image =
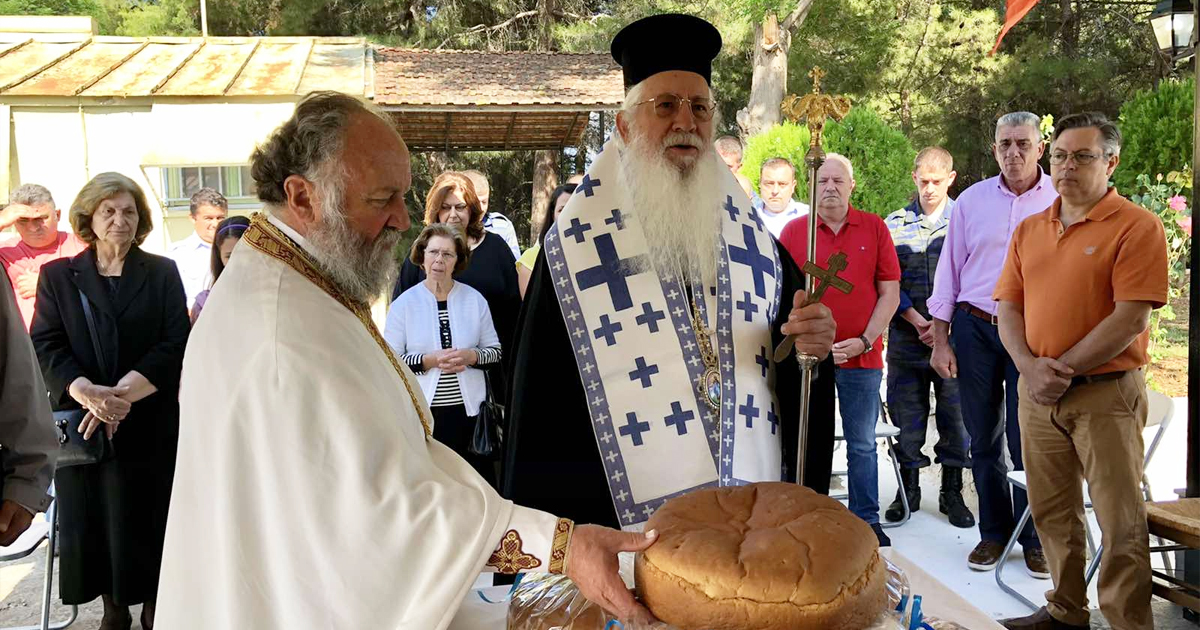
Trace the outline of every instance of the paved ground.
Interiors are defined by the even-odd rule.
[[[935,465],[922,471],[921,480],[923,499],[922,508],[905,526],[887,530],[897,548],[944,583],[953,584],[962,595],[995,619],[1028,614],[1029,609],[996,587],[993,573],[972,572],[965,564],[965,557],[978,540],[977,530],[954,529],[936,509],[941,469]],[[0,629],[16,626],[35,626],[40,619],[40,604],[44,572],[45,543],[30,557],[0,564]],[[1155,497],[1160,500],[1174,498],[1173,490],[1184,485],[1186,422],[1177,420],[1169,428],[1160,451],[1147,471]],[[1049,587],[1049,582],[1030,578],[1023,572],[1020,552],[1017,548],[1010,559],[1010,568],[1005,570],[1006,581],[1039,604],[1045,602],[1041,593]],[[1155,600],[1156,630],[1196,630],[1197,625],[1182,619],[1181,609],[1169,603]],[[887,453],[881,449],[879,462],[881,510],[895,495],[896,482]],[[71,627],[86,630],[98,628],[103,605],[97,600],[80,608],[79,620]],[[977,499],[968,473],[965,483],[967,504],[977,513]],[[57,601],[57,580],[54,587],[55,601],[53,619],[64,620],[68,614]],[[1093,610],[1093,629],[1109,629],[1101,613]],[[1187,418],[1182,399],[1177,399],[1176,418]],[[844,468],[844,447],[835,457],[835,468]],[[134,629],[139,629],[140,607],[133,607]],[[936,442],[935,430],[931,427],[928,446]],[[1156,554],[1152,560],[1156,567],[1162,563]],[[1096,602],[1094,582],[1090,600]],[[834,479],[835,492],[842,480]],[[1148,430],[1146,440],[1153,436]]]

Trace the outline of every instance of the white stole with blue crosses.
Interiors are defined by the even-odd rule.
[[[691,324],[688,298],[678,279],[632,269],[625,263],[644,255],[648,247],[637,216],[646,209],[621,207],[619,155],[611,141],[598,157],[547,236],[543,248],[571,341],[616,511],[623,527],[643,523],[665,500],[698,488],[782,479],[778,402],[773,393],[771,326],[780,307],[780,259],[773,240],[733,176],[724,168],[721,194],[724,198],[717,287],[692,286],[698,307],[711,329],[715,312],[716,332],[712,342],[717,351],[722,384],[720,412],[711,410],[696,387],[705,369]]]

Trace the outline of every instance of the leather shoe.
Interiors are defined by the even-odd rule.
[[[1045,580],[1051,578],[1051,574],[1048,567],[1048,563],[1042,548],[1024,548],[1023,552],[1026,565],[1026,571],[1032,577]]]
[[[1064,623],[1052,617],[1046,607],[1042,607],[1035,613],[1026,617],[1006,619],[1000,622],[1007,630],[1088,630],[1091,625],[1079,626]]]
[[[881,547],[890,547],[891,543],[890,539],[884,532],[881,525],[878,523],[872,523],[870,526],[877,537],[879,546]]]
[[[980,542],[973,550],[968,557],[968,564],[971,569],[978,571],[992,571],[1000,560],[1006,545],[995,541],[985,541]]]

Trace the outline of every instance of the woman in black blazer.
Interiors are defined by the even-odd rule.
[[[134,181],[118,173],[103,173],[84,186],[70,209],[70,221],[76,234],[91,247],[74,258],[56,260],[42,267],[31,334],[55,411],[83,408],[90,411],[80,429],[107,432],[112,438],[116,457],[104,462],[61,468],[55,475],[60,518],[61,594],[64,604],[82,604],[101,596],[105,604],[101,630],[129,629],[132,621],[128,605],[143,603],[142,626],[151,629],[178,438],[178,391],[183,356],[190,327],[183,286],[176,265],[169,259],[144,252],[138,246],[153,227],[144,193]],[[83,308],[82,292],[91,306],[107,373],[100,368]]]

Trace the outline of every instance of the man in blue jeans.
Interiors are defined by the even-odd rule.
[[[972,185],[957,198],[936,272],[933,293],[927,301],[934,341],[930,364],[942,378],[958,378],[963,420],[971,441],[972,472],[979,497],[979,525],[981,540],[967,558],[969,568],[982,572],[994,569],[1028,501],[1023,489],[1010,493],[1003,451],[1006,442],[1015,470],[1023,470],[1018,412],[1017,367],[1000,341],[996,317],[997,306],[992,296],[1014,232],[1023,219],[1046,210],[1058,196],[1050,177],[1037,165],[1045,149],[1039,130],[1040,117],[1028,112],[1004,114],[997,122],[993,152],[1002,173]],[[1050,579],[1049,568],[1031,519],[1019,535],[1028,574],[1039,579]]]
[[[848,453],[849,508],[875,530],[881,546],[891,545],[879,523],[878,476],[875,429],[880,412],[880,390],[883,368],[881,335],[899,306],[899,282],[901,275],[898,258],[889,230],[881,217],[857,210],[850,205],[850,197],[855,185],[852,164],[843,155],[829,154],[817,174],[817,216],[816,259],[824,266],[831,255],[842,252],[846,257],[846,268],[840,275],[855,286],[848,295],[835,290],[825,292],[821,301],[832,311],[837,330],[832,350],[835,366],[835,382]],[[807,260],[807,219],[803,217],[786,224],[780,240],[795,260]]]

